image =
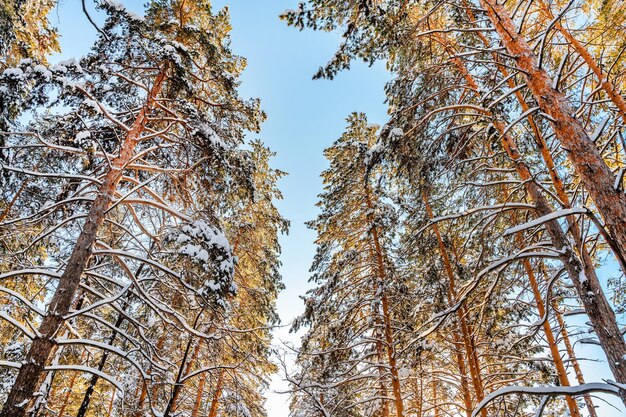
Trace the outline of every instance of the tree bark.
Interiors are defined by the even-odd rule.
[[[467,323],[466,317],[467,311],[463,305],[457,312],[457,317],[461,327],[461,334],[463,341],[473,383],[475,393],[478,403],[484,398],[484,390],[482,381],[477,353],[476,354]],[[433,229],[438,243],[438,247],[446,273],[448,277],[448,287],[447,298],[449,303],[452,304],[456,302],[456,293],[455,276],[449,256],[437,224],[433,224]],[[423,189],[422,196],[428,218],[433,220],[434,216],[430,206],[427,191]],[[487,417],[487,410],[481,410],[483,417]],[[473,408],[470,404],[469,411]]]
[[[566,236],[557,221],[546,222],[546,228],[554,246],[559,252],[559,258],[574,285],[599,339],[601,345],[607,356],[609,366],[618,382],[626,384],[626,345],[617,324],[615,315],[604,294],[591,259],[586,249],[581,251],[582,262],[570,246]],[[516,143],[508,134],[504,134],[506,127],[502,121],[494,120],[494,125],[500,133],[502,145],[510,158],[531,199],[536,206],[536,211],[539,216],[544,216],[554,212],[518,150]],[[534,66],[534,72],[539,74],[539,84],[545,84],[542,91],[553,94],[552,105],[561,105],[561,112],[552,112],[557,116],[568,119],[554,124],[555,131],[570,132],[570,140],[575,133],[579,142],[587,141],[589,146],[581,145],[577,148],[585,151],[584,155],[592,154],[599,159],[594,166],[600,164],[608,173],[610,178],[613,176],[579,122],[565,112],[569,108],[564,97],[550,86],[549,78],[545,71]],[[500,5],[492,5],[489,0],[481,0],[499,34],[506,46],[511,38],[517,46],[516,52],[508,51],[517,56],[518,63],[525,62],[535,65],[536,60],[532,52],[524,40],[516,34],[511,20]],[[459,70],[473,88],[478,86],[463,65]],[[626,196],[616,193],[610,180],[608,185],[613,195],[626,202]],[[618,201],[615,210],[622,213],[626,220],[625,205],[620,206]],[[620,390],[622,400],[626,405],[626,390]],[[582,155],[571,152],[569,157],[580,158]],[[528,86],[534,80],[526,73]],[[573,126],[564,126],[565,121],[571,122]],[[494,117],[489,111],[484,111],[487,116]],[[519,50],[525,45],[524,55]],[[626,221],[620,227],[626,230]],[[525,55],[526,61],[520,59]]]
[[[219,401],[222,395],[224,375],[225,371],[224,369],[221,369],[218,375],[218,380],[216,385],[209,412],[208,417],[216,417],[218,409]]]
[[[615,315],[604,294],[590,259],[582,263],[569,244],[566,236],[558,222],[554,220],[545,224],[548,233],[562,263],[577,291],[579,297],[597,335],[600,343],[607,356],[609,366],[618,383],[626,383],[626,345],[617,324]],[[553,211],[539,186],[534,180],[528,167],[521,157],[513,140],[507,135],[501,135],[503,146],[512,160],[518,173],[524,184],[526,190],[536,206],[536,211],[539,216],[545,216],[553,212]],[[496,122],[496,126],[501,133],[505,129],[501,122]],[[622,400],[626,405],[626,391],[620,390]]]
[[[519,68],[523,73],[528,87],[538,103],[540,109],[551,118],[553,129],[556,137],[567,152],[569,159],[604,220],[608,232],[617,243],[618,250],[623,252],[626,247],[626,195],[613,187],[614,175],[603,159],[595,144],[586,132],[583,126],[573,115],[572,108],[564,95],[552,87],[553,81],[545,70],[539,67],[537,58],[523,36],[518,34],[512,20],[504,7],[493,0],[480,0],[482,5],[508,53],[513,56]],[[626,360],[621,358],[616,367],[624,370],[622,375],[626,378]]]
[[[206,374],[202,375],[196,392],[196,395],[194,403],[191,414],[191,417],[197,417],[202,403],[202,399],[206,382]],[[223,370],[220,371],[223,372]]]
[[[389,310],[388,299],[384,288],[377,289],[381,292],[381,301],[383,313],[383,321],[385,342],[387,351],[387,357],[392,378],[392,387],[394,395],[394,401],[397,417],[403,417],[404,413],[404,407],[401,390],[396,358],[395,347],[391,322],[391,315]],[[378,274],[383,284],[387,279],[387,274],[385,266],[377,228],[373,226],[371,230],[374,247]],[[366,203],[369,214],[373,210],[369,189],[366,184]]]
[[[107,211],[110,206],[125,166],[132,158],[138,139],[143,131],[148,112],[152,107],[165,82],[166,76],[164,71],[160,71],[143,107],[137,116],[131,128],[127,133],[121,146],[119,155],[112,161],[112,166],[104,178],[79,236],[68,261],[67,266],[60,278],[50,304],[35,337],[0,413],[0,417],[24,417],[33,404],[35,391],[43,375],[51,352],[56,344],[55,337],[57,332],[61,327],[79,287],[82,275],[89,261],[98,231],[104,221]]]
[[[626,122],[626,102],[621,94],[617,90],[614,84],[608,79],[608,75],[604,73],[602,69],[595,60],[585,46],[572,35],[562,24],[558,19],[554,26],[561,34],[569,44],[583,59],[589,68],[597,77],[601,87],[616,107],[623,121]],[[552,21],[555,17],[551,10],[549,5],[542,0],[538,0],[537,2],[542,12]]]

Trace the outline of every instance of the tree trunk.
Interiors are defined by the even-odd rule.
[[[202,375],[196,392],[196,395],[194,403],[191,414],[191,417],[197,417],[202,403],[202,399],[206,382],[206,374]]]
[[[557,372],[558,379],[561,386],[570,386],[570,382],[555,338],[550,324],[549,317],[544,317],[546,314],[546,309],[533,268],[529,259],[525,257],[522,262],[525,272],[528,278],[535,301],[539,318],[545,318],[542,325],[551,354],[553,363]],[[571,396],[565,396],[565,400],[572,417],[582,417],[576,400]],[[522,250],[524,247],[523,232],[518,232],[515,236],[515,242],[518,249]],[[507,188],[503,187],[503,200],[507,201],[509,196]],[[511,218],[513,224],[517,224],[517,213],[514,212]],[[572,221],[576,224],[573,218]]]
[[[559,252],[559,257],[575,287],[608,359],[608,364],[617,382],[626,383],[626,345],[617,324],[615,315],[606,298],[587,250],[581,250],[582,263],[570,246],[566,236],[557,221],[546,222],[546,228],[554,246]],[[515,141],[508,135],[503,135],[506,128],[503,122],[494,119],[494,124],[500,134],[503,147],[513,162],[516,170],[535,206],[538,216],[544,216],[554,212],[518,150]],[[515,33],[511,20],[500,5],[493,5],[487,0],[481,0],[505,45],[512,43],[516,45],[515,51],[508,51],[516,56],[519,64],[526,62],[534,65],[536,60],[525,41]],[[564,122],[554,124],[555,132],[570,132],[569,140],[576,134],[579,142],[584,143],[576,148],[585,151],[585,155],[593,155],[599,159],[594,165],[601,164],[612,178],[612,174],[580,124],[570,115],[566,121],[572,122],[573,126],[564,126]],[[553,94],[552,105],[561,105],[561,112],[552,112],[551,116],[556,120],[555,116],[565,118],[569,115],[564,110],[569,110],[564,97],[550,86],[550,81],[545,71],[535,67],[529,69],[526,74],[528,86],[539,77],[537,84],[546,84],[541,91]],[[459,70],[473,87],[478,87],[463,65]],[[626,206],[617,201],[616,212],[622,212],[625,220],[626,216]],[[611,180],[609,186],[613,195],[626,202],[626,197],[614,191]],[[626,405],[626,390],[620,390],[622,400]],[[572,152],[570,158],[575,159],[581,157]],[[537,74],[534,79],[530,75],[531,69]],[[489,111],[485,111],[486,116],[494,117]],[[626,220],[620,227],[626,230]],[[519,51],[526,47],[524,55]],[[587,146],[583,146],[586,138]]]
[[[223,388],[223,383],[225,370],[221,369],[218,375],[218,380],[216,385],[209,412],[208,417],[216,417],[218,409],[219,401],[221,399]]]
[[[186,363],[189,352],[193,339],[193,337],[190,337],[186,345],[185,351],[179,368],[177,376],[172,393],[170,396],[165,412],[163,413],[163,417],[170,417],[170,413],[174,411],[176,403],[182,389],[183,385],[181,382],[182,377],[187,364]]]
[[[107,211],[111,204],[125,165],[131,160],[139,137],[143,130],[148,111],[152,108],[166,78],[165,74],[162,70],[157,77],[144,106],[137,116],[131,128],[127,133],[121,146],[119,155],[112,161],[112,166],[103,181],[68,261],[67,266],[60,279],[47,311],[38,330],[38,335],[33,341],[0,413],[0,417],[24,417],[33,404],[35,391],[45,372],[45,367],[51,352],[56,344],[55,337],[64,322],[64,316],[68,313],[79,286],[83,272],[87,266],[98,231],[104,221]]]
[[[74,386],[77,378],[79,374],[78,372],[74,372],[71,377],[67,391],[64,396],[62,404],[57,414],[59,417],[63,417],[65,412],[66,407],[68,406],[70,397],[73,391]],[[81,354],[81,362],[85,359],[86,353],[86,349]]]
[[[143,414],[143,407],[145,400],[148,395],[148,386],[144,380],[141,386],[141,393],[137,404],[137,408],[135,412],[134,417],[141,417]],[[162,349],[163,346],[167,337],[167,333],[163,333],[157,341],[156,346],[156,350],[157,352]],[[155,385],[154,387],[153,385],[151,393],[152,398],[155,398],[157,393]],[[148,374],[150,374],[152,368],[149,368]]]
[[[575,287],[579,297],[596,333],[608,359],[608,364],[612,371],[618,383],[626,383],[626,345],[616,321],[615,315],[608,302],[601,287],[595,271],[589,259],[582,263],[570,246],[565,234],[557,221],[553,220],[545,224],[548,233],[554,246],[558,251],[558,256]],[[539,216],[545,216],[553,212],[539,185],[534,180],[528,167],[521,157],[513,140],[507,135],[501,135],[503,146],[514,163],[517,171],[524,183],[525,188],[536,206],[536,211]],[[505,126],[500,122],[496,122],[496,126],[502,133]],[[622,400],[626,405],[626,391],[620,390]]]
[[[564,95],[552,87],[553,81],[544,69],[538,67],[538,59],[524,38],[518,34],[511,18],[503,6],[491,0],[481,0],[481,3],[508,53],[513,56],[518,66],[523,72],[528,87],[538,103],[541,110],[551,118],[555,136],[569,155],[569,159],[604,220],[608,232],[617,243],[617,246],[622,253],[626,247],[626,195],[613,187],[614,175],[604,161],[600,153],[580,122],[574,117],[570,104]],[[621,358],[616,363],[611,363],[617,373],[626,379],[626,359]]]
[[[548,146],[542,133],[535,122],[533,116],[529,114],[527,118],[537,144],[558,197],[565,208],[571,208],[571,202],[560,177]],[[556,316],[561,327],[565,345],[579,383],[584,385],[584,379],[568,337],[566,327],[561,315],[554,306]],[[582,234],[574,216],[566,216],[578,253],[584,258],[589,256],[582,238]],[[536,280],[529,261],[525,259],[524,266],[530,281],[537,302],[543,304],[539,294],[536,290],[537,286]],[[552,353],[561,384],[565,386],[564,381],[568,379],[560,356],[557,351]],[[455,62],[455,63],[471,87],[477,90],[478,86],[463,64]],[[508,86],[512,89],[516,86],[506,67],[498,63],[498,67],[504,79],[507,79]],[[523,112],[527,112],[530,108],[520,91],[516,90],[515,96]],[[565,397],[572,415],[580,415],[577,403],[570,397]],[[587,394],[584,398],[591,417],[597,417],[591,397]],[[624,261],[621,256],[621,252],[611,246],[623,270],[626,270]],[[544,323],[544,329],[548,338],[555,340],[550,326]],[[489,47],[489,41],[482,32],[476,33],[486,47]],[[475,18],[471,8],[467,7],[466,12],[471,22],[475,24]],[[440,41],[446,46],[447,53],[451,53],[448,44],[449,39],[439,36]],[[499,55],[493,51],[492,56],[495,62],[499,62]],[[539,314],[543,316],[545,309],[538,306]],[[521,234],[517,234],[516,239],[521,238]],[[552,351],[552,343],[548,340],[550,346]],[[561,365],[556,365],[557,360]],[[517,244],[521,249],[520,242]],[[467,1],[463,2],[467,6]]]
[[[626,102],[621,94],[617,90],[614,84],[608,80],[608,75],[604,73],[601,67],[596,62],[584,45],[579,41],[562,25],[559,19],[553,25],[562,35],[569,44],[583,59],[591,71],[595,74],[599,81],[600,86],[606,93],[609,98],[617,108],[622,120],[626,123]],[[539,7],[551,22],[555,17],[551,11],[549,5],[542,0],[537,0]]]
[[[466,308],[463,306],[457,310],[457,317],[461,327],[461,334],[463,341],[472,379],[476,397],[479,403],[484,397],[484,390],[480,373],[480,368],[477,355],[474,348],[466,319]],[[447,298],[449,303],[452,304],[456,302],[455,276],[449,256],[437,224],[433,224],[433,229],[438,243],[438,247],[446,273],[448,277],[448,287]],[[429,220],[435,218],[429,203],[427,191],[423,189],[422,197]],[[487,417],[487,409],[482,409],[481,413],[483,417]],[[470,404],[470,411],[472,407]]]
[[[387,351],[387,357],[392,378],[392,387],[394,395],[394,400],[397,417],[403,417],[404,413],[404,408],[397,365],[394,340],[388,301],[384,286],[378,289],[381,293],[381,301],[383,313],[383,321],[385,342]],[[372,237],[374,245],[375,255],[378,272],[379,277],[383,283],[387,281],[387,274],[384,263],[382,250],[379,239],[377,227],[372,227]],[[369,192],[369,189],[366,185],[366,204],[369,212],[371,213],[373,209]]]
[[[190,337],[186,345],[185,351],[180,365],[174,387],[169,400],[165,411],[162,417],[169,417],[171,413],[175,412],[178,399],[184,385],[181,381],[185,375],[188,375],[195,364],[202,339],[197,343],[191,356],[189,363],[187,363],[187,360],[191,346],[193,342],[193,336]],[[204,312],[203,308],[195,318],[193,325],[194,329],[195,329],[200,318]]]
[[[560,328],[560,332],[569,358],[569,362],[571,363],[578,382],[580,385],[585,384],[585,380],[583,375],[568,334],[567,328],[561,313],[558,310],[556,303],[553,301],[552,308],[554,309],[556,318]],[[594,404],[590,395],[586,393],[583,397],[587,407],[590,417],[598,417]]]

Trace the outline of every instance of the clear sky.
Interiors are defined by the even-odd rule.
[[[322,187],[319,174],[328,166],[321,152],[340,136],[345,126],[345,119],[351,111],[367,112],[370,122],[383,124],[386,120],[386,107],[383,89],[390,76],[382,62],[371,67],[356,62],[350,71],[343,72],[332,81],[310,79],[318,67],[328,61],[339,42],[339,35],[312,31],[299,32],[278,19],[278,15],[286,9],[297,7],[298,0],[213,0],[214,8],[229,7],[232,20],[232,50],[248,59],[248,67],[244,73],[240,92],[243,97],[260,97],[268,118],[259,137],[278,154],[274,160],[274,166],[290,174],[279,184],[285,199],[277,203],[283,215],[291,221],[291,234],[282,237],[282,272],[286,288],[278,299],[278,311],[285,326],[275,332],[277,345],[284,341],[296,342],[298,338],[288,334],[288,323],[304,310],[300,297],[308,288],[309,268],[313,260],[315,234],[304,226],[304,222],[315,218],[317,212],[315,204]],[[82,14],[80,0],[60,0],[60,7],[52,13],[52,19],[61,31],[62,58],[79,57],[86,53],[96,37],[96,32],[87,22]],[[267,405],[269,417],[288,417],[288,396],[269,392]],[[597,382],[609,375],[604,364],[585,362],[583,368],[590,382]],[[603,405],[600,417],[622,417],[623,412]],[[141,12],[143,0],[121,0],[130,8]],[[585,348],[580,353],[591,358],[603,357],[599,349]],[[272,379],[271,390],[279,391],[286,388],[279,375]]]

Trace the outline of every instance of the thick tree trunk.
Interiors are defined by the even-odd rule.
[[[138,139],[143,130],[148,110],[152,108],[155,98],[160,92],[166,77],[164,72],[160,72],[148,96],[147,102],[139,113],[121,146],[119,155],[112,161],[112,167],[104,178],[79,236],[68,261],[67,266],[59,280],[58,285],[46,313],[38,330],[38,336],[34,339],[0,413],[0,417],[24,417],[33,404],[34,394],[43,375],[51,352],[56,344],[55,338],[57,332],[61,327],[79,287],[82,275],[87,266],[98,231],[104,221],[107,210],[110,206],[125,165],[131,160]]]
[[[609,366],[618,382],[626,383],[626,344],[619,330],[614,313],[607,300],[600,284],[590,256],[586,250],[580,250],[582,262],[570,246],[566,236],[557,221],[551,221],[545,225],[555,248],[560,250],[559,257],[575,287],[594,328],[607,357]],[[518,150],[515,142],[509,135],[503,135],[506,128],[503,122],[495,120],[494,125],[500,133],[503,146],[513,162],[517,172],[533,202],[536,206],[536,211],[539,216],[544,216],[553,212],[551,207]],[[533,65],[536,60],[524,40],[516,34],[508,15],[503,15],[504,9],[498,5],[492,5],[488,0],[481,0],[489,15],[501,38],[508,36],[508,40],[512,39],[526,46],[527,57]],[[599,160],[596,164],[601,164],[612,178],[612,174],[602,159],[594,144],[589,139],[581,125],[572,116],[565,121],[573,123],[574,127],[563,127],[562,123],[555,123],[555,132],[558,128],[562,132],[576,133],[580,142],[587,141],[591,146],[580,145],[579,148],[585,150],[585,155],[594,154]],[[553,96],[552,105],[560,104],[563,108],[559,116],[564,119],[568,114],[563,110],[568,108],[562,95],[551,88],[547,74],[534,66],[534,72],[543,74],[540,83],[548,83],[543,90],[550,89]],[[477,88],[477,84],[462,64],[455,63],[472,88]],[[626,205],[616,207],[617,212],[622,211],[626,220],[626,213]],[[578,235],[574,237],[578,247],[583,247]],[[626,404],[626,391],[621,390],[622,401]],[[615,191],[612,187],[612,181],[609,181],[609,189],[616,195]],[[532,79],[527,73],[527,81],[530,87]],[[626,201],[626,197],[620,194],[618,199]],[[626,221],[620,226],[626,230]],[[486,115],[493,117],[487,110]],[[518,64],[522,60],[518,55]],[[575,156],[572,151],[570,157]],[[574,157],[579,158],[581,154]]]
[[[480,0],[482,5],[508,53],[513,56],[518,66],[523,72],[528,87],[538,103],[541,110],[551,118],[556,138],[567,151],[571,162],[603,218],[608,232],[617,243],[622,254],[626,247],[626,195],[613,187],[614,175],[604,161],[595,144],[586,132],[583,126],[573,115],[572,108],[564,95],[552,87],[553,81],[545,70],[538,66],[538,59],[522,35],[517,34],[515,26],[507,11],[493,0]],[[624,368],[624,377],[626,377],[626,360],[622,358],[616,368]]]

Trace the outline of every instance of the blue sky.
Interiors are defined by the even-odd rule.
[[[290,234],[282,237],[282,271],[286,288],[278,299],[278,310],[285,326],[304,309],[300,297],[308,288],[308,271],[313,258],[315,234],[304,226],[304,222],[315,218],[317,211],[315,204],[322,187],[319,174],[328,166],[321,152],[340,136],[345,126],[345,119],[351,111],[367,112],[370,122],[383,124],[386,120],[386,108],[383,89],[390,76],[382,62],[370,67],[356,62],[350,71],[341,73],[332,81],[310,79],[318,67],[328,61],[339,42],[339,34],[308,31],[300,32],[287,26],[277,18],[284,9],[296,7],[299,0],[213,0],[214,8],[229,6],[232,20],[232,45],[234,52],[247,58],[248,64],[240,90],[242,97],[260,97],[268,118],[259,137],[277,153],[273,166],[290,173],[279,185],[285,197],[278,205],[282,213],[292,224]],[[52,19],[61,31],[62,58],[79,57],[85,54],[97,36],[82,14],[80,0],[61,0],[59,9],[52,12]],[[270,417],[288,417],[288,396],[269,392],[267,405]],[[583,365],[588,382],[601,380],[609,375],[604,364],[586,361]],[[276,331],[277,344],[282,340],[296,342],[297,337],[290,335],[286,327]],[[603,357],[601,352],[593,348],[584,348],[578,353],[591,358]],[[601,417],[618,417],[624,412],[602,406]],[[143,0],[121,0],[131,8],[141,12]],[[272,382],[272,390],[286,389],[277,375]]]

